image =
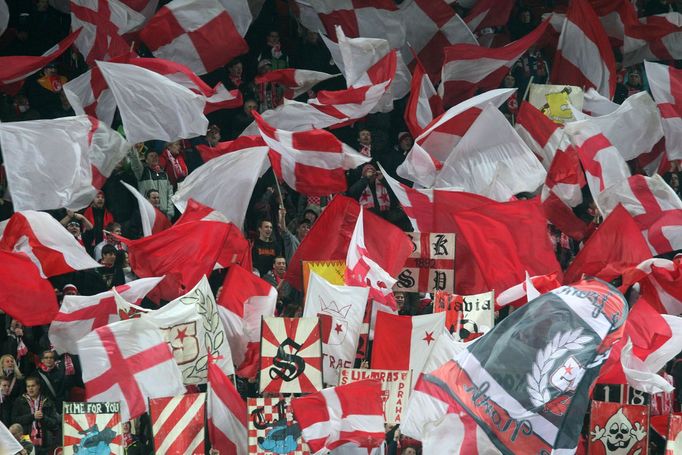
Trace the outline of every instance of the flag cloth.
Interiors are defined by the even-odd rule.
[[[0,240],[0,251],[24,253],[35,265],[42,277],[51,277],[76,271],[101,267],[102,266],[91,258],[86,251],[64,227],[48,213],[28,210],[14,213],[5,227]]]
[[[86,116],[75,116],[55,119],[5,123],[0,125],[0,143],[2,147],[8,182],[12,189],[12,199],[15,210],[47,210],[61,208],[77,210],[87,207],[94,198],[96,191],[113,170],[115,164],[124,157],[129,145],[116,133],[100,124],[97,120]]]
[[[239,455],[247,455],[247,407],[233,384],[220,368],[209,361],[208,369],[207,414],[209,437],[212,447],[221,453]]]
[[[442,69],[441,84],[438,89],[445,106],[451,106],[472,97],[478,91],[484,91],[499,87],[501,82],[516,61],[533,45],[541,38],[550,23],[546,20],[533,31],[524,37],[501,48],[491,48],[470,44],[458,44],[445,48],[444,62]]]
[[[263,146],[266,150],[267,147],[259,134],[255,136],[241,136],[232,141],[220,142],[214,146],[212,146],[205,144],[197,144],[196,149],[200,155],[204,163],[220,156],[230,153],[253,147]],[[264,173],[269,167],[269,161],[264,160],[264,170],[262,167],[261,172]]]
[[[205,135],[209,122],[203,114],[206,102],[205,97],[197,94],[170,79],[152,71],[133,65],[98,61],[97,64],[109,88],[112,92],[121,115],[125,136],[130,143],[137,143],[152,139],[170,142],[183,138],[189,138]]]
[[[570,4],[562,29],[554,58],[551,77],[552,81],[586,88],[593,87],[603,96],[612,98],[615,92],[616,82],[616,69],[615,58],[607,35],[595,12],[587,0],[574,0]]]
[[[270,82],[275,83],[285,88],[284,96],[289,99],[293,99],[309,91],[317,84],[326,80],[339,76],[339,74],[330,74],[321,72],[302,69],[287,68],[271,71],[263,75],[256,76],[255,81],[256,84],[262,84]]]
[[[575,450],[585,414],[590,402],[590,392],[611,347],[620,339],[628,311],[627,302],[615,288],[599,280],[591,279],[557,289],[536,299],[513,313],[486,335],[470,345],[456,357],[437,370],[419,379],[400,428],[403,434],[424,441],[426,450],[433,438],[440,439],[443,454],[479,453],[477,432],[479,427],[502,453],[551,453],[564,449],[567,453]],[[463,426],[446,416],[461,410],[470,418]],[[436,434],[430,427],[443,419],[450,432]],[[511,372],[520,379],[513,387],[506,380]],[[594,301],[600,302],[599,311],[594,311]]]
[[[303,438],[314,453],[320,453],[325,449],[330,450],[349,442],[368,449],[377,447],[383,443],[384,437],[384,421],[381,382],[374,380],[365,380],[326,389],[310,395],[292,400],[291,405],[295,417],[301,427]]]
[[[604,221],[596,232],[592,234],[566,271],[563,282],[568,284],[580,279],[582,274],[596,276],[605,280],[612,280],[616,278],[628,269],[651,257],[651,252],[635,221],[625,208],[617,206]]]
[[[539,295],[545,294],[561,286],[561,282],[557,278],[557,273],[539,276],[527,276],[524,281],[501,292],[497,295],[495,304],[497,308],[509,305],[517,308],[529,302]]]
[[[306,294],[303,317],[319,317],[322,331],[323,375],[326,384],[334,385],[338,384],[339,372],[340,368],[352,368],[354,364],[359,337],[369,291],[368,287],[346,286],[339,286],[330,284],[323,278],[311,271]]]
[[[364,163],[369,162],[370,158],[360,154],[339,140],[330,132],[323,130],[316,129],[309,131],[293,132],[272,128],[257,112],[253,113],[263,139],[270,148],[269,154],[273,169],[278,178],[282,179],[294,190],[307,196],[323,196],[340,192],[346,191],[347,187],[345,170],[353,169]]]
[[[219,313],[230,347],[232,357],[240,376],[245,377],[255,377],[258,370],[259,345],[261,333],[261,318],[274,316],[277,300],[277,290],[267,282],[237,264],[230,266],[222,286],[217,303]]]
[[[7,428],[4,423],[0,423],[0,455],[13,455],[19,453],[23,450],[23,446],[19,443],[11,432]]]
[[[30,258],[26,255],[18,252],[0,251],[0,259],[3,265],[3,272],[0,277],[0,309],[12,318],[17,320],[26,326],[33,326],[49,324],[58,310],[57,301],[53,286],[41,275],[39,270]]]
[[[395,299],[392,293],[393,286],[397,282],[370,257],[365,245],[364,234],[364,209],[361,205],[360,210],[349,245],[346,260],[346,268],[344,274],[344,281],[346,285],[365,287],[369,287],[369,298],[388,307],[393,310],[397,310]]]
[[[88,401],[121,401],[121,420],[126,421],[138,417],[147,411],[147,399],[180,395],[184,393],[185,389],[182,383],[182,375],[160,330],[151,323],[140,318],[117,322],[96,329],[78,341],[78,351],[83,371],[82,375]]]
[[[570,143],[561,126],[550,119],[539,110],[527,101],[522,101],[516,120],[515,129],[518,134],[536,155],[548,171],[558,150],[566,151]]]
[[[228,375],[234,374],[230,348],[226,338],[224,329],[219,316],[217,306],[208,281],[204,275],[192,290],[156,310],[143,314],[141,318],[150,321],[160,329],[171,349],[173,356],[181,371],[184,384],[205,384],[207,380],[207,364],[211,356],[218,359],[214,362]]]
[[[441,100],[436,91],[433,84],[420,61],[416,60],[415,67],[412,76],[412,81],[410,89],[410,95],[404,115],[404,119],[413,137],[417,137],[435,118],[441,115],[444,111]]]
[[[682,255],[672,260],[657,258],[648,259],[627,271],[623,275],[623,283],[620,289],[624,291],[635,283],[640,283],[640,296],[648,302],[658,313],[678,316],[682,315]]]
[[[474,33],[479,32],[483,29],[489,27],[493,28],[506,26],[515,2],[511,0],[479,0],[467,14],[464,20],[467,25]]]
[[[49,328],[49,338],[56,351],[60,353],[66,353],[77,354],[77,342],[95,329],[120,320],[126,320],[139,314],[142,310],[139,306],[143,299],[163,278],[153,277],[155,278],[142,278],[116,287],[111,290],[91,296],[71,295],[65,296],[59,310]],[[116,298],[115,293],[119,294],[120,299]]]
[[[145,198],[141,195],[137,189],[122,180],[121,184],[125,186],[137,200],[142,225],[143,235],[146,237],[160,232],[171,227],[171,223],[167,216],[154,206]]]
[[[669,160],[682,159],[682,70],[655,63],[645,62],[645,68],[652,95],[661,114],[661,121],[664,134],[667,155]]]
[[[240,32],[235,22],[250,22],[250,10],[241,8],[228,11],[219,0],[174,0],[161,8],[139,33],[142,40],[156,57],[178,62],[188,67],[196,74],[203,75],[224,65],[236,57],[247,52],[249,48],[243,37],[246,31]],[[226,6],[230,3],[241,4],[242,0],[225,2]],[[232,17],[237,10],[241,17]]]
[[[259,145],[253,145],[245,143],[243,148],[234,151],[213,159],[201,166],[189,175],[184,181],[179,183],[177,191],[172,198],[173,202],[180,211],[184,212],[190,199],[208,206],[223,214],[227,220],[242,228],[250,199],[257,180],[262,174],[262,168],[268,165],[267,158],[268,148],[265,144]],[[230,194],[229,198],[225,198],[225,194]],[[241,139],[233,142],[244,142]]]
[[[371,359],[371,368],[376,369],[403,370],[412,370],[413,377],[418,377],[422,370],[427,359],[437,340],[445,330],[445,313],[438,313],[415,316],[404,316],[394,315],[378,311],[377,315]]]
[[[658,14],[637,19],[635,12],[632,19],[624,23],[623,66],[629,67],[647,60],[651,61],[664,60],[662,61],[676,60],[682,58],[682,51],[680,47],[682,40],[682,13],[670,11],[662,14]]]
[[[682,202],[673,189],[658,174],[651,177],[639,175],[634,175],[611,186],[599,195],[597,202],[603,216],[607,216],[619,205],[623,206],[633,218],[650,247],[652,254],[662,254],[682,248],[682,206]]]
[[[360,206],[355,200],[338,194],[326,208],[299,246],[290,263],[297,264],[303,261],[322,260],[345,260],[353,231],[360,211]],[[378,264],[391,276],[397,275],[401,270],[405,260],[412,251],[412,245],[409,239],[403,231],[372,213],[364,213],[365,243],[370,257],[376,258]],[[290,267],[287,271],[286,279],[294,288],[303,290],[302,271],[297,267]],[[329,232],[336,234],[330,238]]]
[[[112,58],[130,52],[130,45],[120,36],[137,29],[147,20],[144,16],[118,0],[71,0],[70,5],[72,32],[81,29],[80,34],[74,43],[89,65],[93,65],[96,60],[108,60]]]
[[[609,114],[618,109],[620,105],[603,96],[592,87],[591,87],[583,93],[583,106],[582,110],[583,112],[592,116],[600,116]]]
[[[206,396],[203,392],[173,397],[149,399],[149,410],[152,423],[155,450],[160,453],[180,453],[188,455],[201,455],[205,453],[204,442],[204,421],[206,408],[205,403]]]

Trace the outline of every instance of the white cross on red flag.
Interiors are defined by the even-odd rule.
[[[185,390],[182,381],[182,375],[160,330],[151,323],[141,319],[133,319],[114,323],[97,329],[78,342],[78,351],[81,361],[87,400],[96,402],[121,401],[121,421],[127,421],[140,416],[147,411],[147,399],[175,396],[183,394]]]

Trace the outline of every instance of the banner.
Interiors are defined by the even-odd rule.
[[[295,421],[290,406],[290,398],[247,398],[248,416],[248,455],[264,455],[277,454],[310,455],[309,447],[303,441],[299,424]]]
[[[412,371],[388,370],[358,369],[342,369],[340,372],[339,385],[343,385],[367,379],[375,379],[381,381],[382,385],[382,396],[384,408],[384,414],[385,422],[392,425],[401,423],[401,415],[410,396]]]
[[[431,292],[439,290],[454,292],[455,233],[428,233],[406,232],[413,244],[413,251],[407,259],[404,268],[397,277],[396,290],[407,292]]]
[[[671,414],[668,427],[666,448],[665,455],[682,455],[682,414]]]
[[[588,451],[591,455],[630,454],[647,455],[648,449],[649,412],[648,406],[623,404],[592,401],[590,417],[590,436],[588,442]]]
[[[206,393],[197,393],[172,397],[149,399],[149,405],[154,441],[155,453],[195,455],[201,455],[205,454],[204,441],[204,427],[206,403]]]
[[[317,317],[305,318],[264,317],[262,321],[261,328],[259,388],[261,393],[308,393],[317,391],[322,389],[322,355],[321,328]]]
[[[304,296],[307,295],[307,289],[310,273],[312,271],[327,280],[330,284],[339,285],[344,285],[344,275],[346,267],[345,259],[343,260],[302,261],[303,273]]]
[[[532,84],[530,86],[528,102],[531,104],[556,123],[564,123],[576,120],[570,106],[572,105],[577,111],[582,111],[584,99],[584,92],[580,87],[564,85]]]
[[[449,332],[455,336],[459,341],[469,341],[479,337],[491,330],[494,324],[494,291],[478,294],[466,296],[453,294],[443,291],[436,291],[434,298],[433,309],[434,313],[445,312],[446,316],[445,325]]]
[[[124,451],[120,415],[120,404],[116,402],[63,402],[63,455],[94,453],[99,454],[106,454],[123,455]]]

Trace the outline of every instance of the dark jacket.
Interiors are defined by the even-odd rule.
[[[57,444],[55,432],[57,431],[60,421],[55,409],[54,402],[43,394],[40,398],[45,400],[42,406],[43,418],[40,422],[43,433],[43,438],[42,447],[51,447]],[[12,413],[12,419],[14,423],[18,423],[22,425],[25,434],[30,435],[34,418],[30,405],[28,401],[27,395],[23,395],[14,402]]]

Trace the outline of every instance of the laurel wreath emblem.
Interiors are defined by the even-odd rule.
[[[567,352],[581,349],[591,340],[591,336],[582,336],[583,329],[572,330],[572,331],[557,333],[549,344],[543,349],[539,351],[533,364],[531,373],[527,373],[527,390],[531,403],[538,408],[551,400],[551,394],[547,387],[550,373],[556,360],[564,356]]]

